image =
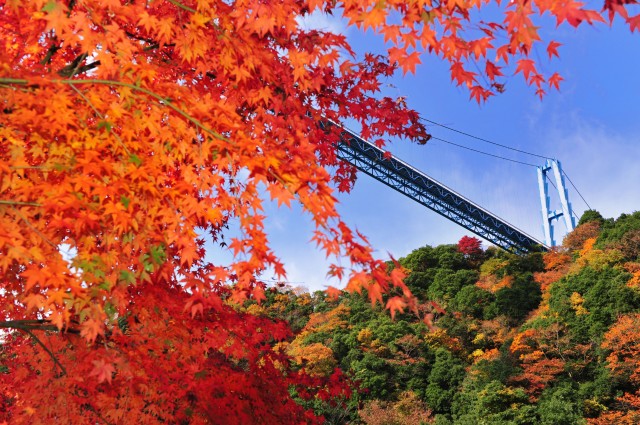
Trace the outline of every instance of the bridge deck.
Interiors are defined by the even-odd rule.
[[[353,165],[358,169],[394,189],[492,243],[506,250],[519,254],[538,251],[545,251],[549,248],[539,241],[445,186],[427,175],[395,157],[385,157],[384,151],[345,128],[329,122],[322,127],[339,127],[341,142],[337,145],[339,158]]]

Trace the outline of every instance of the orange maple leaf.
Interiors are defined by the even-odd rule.
[[[367,12],[363,14],[362,22],[365,30],[369,28],[377,28],[383,25],[385,21],[387,14],[386,8],[377,5]]]
[[[524,75],[525,79],[528,81],[531,74],[537,74],[534,61],[530,59],[520,59],[517,63],[517,67],[515,72],[516,74],[520,72]]]
[[[405,75],[408,72],[415,74],[416,68],[417,65],[421,64],[420,56],[419,52],[415,51],[410,54],[401,56],[398,60],[398,62]]]
[[[332,286],[329,286],[325,291],[327,295],[328,298],[332,300],[336,300],[342,295],[343,291]]]
[[[94,342],[98,335],[104,335],[104,323],[93,318],[89,318],[83,322],[80,327],[81,327],[80,332],[81,336],[85,338],[90,343]]]
[[[402,298],[398,296],[396,296],[389,298],[387,302],[386,307],[390,312],[393,320],[395,318],[395,314],[398,312],[403,312],[405,307],[406,307],[406,303]]]
[[[496,66],[495,64],[490,61],[487,60],[485,67],[485,72],[488,77],[491,81],[495,81],[495,77],[504,75],[501,71],[501,67]]]
[[[562,80],[563,82],[563,78],[556,72],[552,76],[548,78],[548,83],[549,87],[555,87],[556,90],[559,90],[559,85]]]
[[[115,368],[113,363],[106,361],[103,359],[92,361],[94,367],[88,376],[96,376],[98,383],[102,383],[106,381],[109,385],[112,381],[113,375],[115,372]]]
[[[554,56],[559,57],[558,53],[557,48],[562,45],[562,44],[552,40],[553,41],[550,41],[547,47],[547,51],[550,59]]]
[[[294,198],[294,196],[288,188],[283,185],[279,183],[272,183],[274,184],[269,184],[267,188],[271,196],[271,200],[277,200],[278,206],[285,205],[288,207],[291,207],[291,202]]]

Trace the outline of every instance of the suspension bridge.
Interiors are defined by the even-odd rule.
[[[328,131],[338,131],[340,138],[337,148],[338,157],[352,165],[357,169],[486,240],[505,250],[518,254],[523,254],[548,250],[555,245],[554,232],[554,223],[563,217],[567,231],[575,229],[575,216],[569,198],[560,161],[523,151],[519,151],[546,159],[544,165],[537,167],[543,229],[545,241],[540,241],[484,208],[480,206],[419,170],[365,140],[354,132],[336,123],[326,121],[319,124]],[[556,189],[562,207],[557,210],[550,209],[549,183]],[[518,151],[517,149],[481,139],[480,140]],[[449,143],[456,145],[443,139],[437,139]],[[555,179],[555,185],[551,179],[552,175]],[[460,132],[471,137],[477,137]]]

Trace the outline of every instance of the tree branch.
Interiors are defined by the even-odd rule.
[[[87,58],[88,54],[85,52],[76,57],[72,62],[57,72],[60,76],[68,78],[73,76],[79,68],[81,63]]]
[[[221,134],[209,128],[186,112],[175,105],[169,100],[154,92],[143,87],[132,84],[114,80],[87,79],[85,80],[66,80],[50,80],[54,83],[71,85],[86,84],[93,84],[126,87],[133,91],[137,91],[145,94],[157,100],[162,104],[168,107],[208,134],[219,140],[229,143],[233,146],[237,146],[234,142]],[[25,79],[9,78],[0,78],[0,84],[29,86],[29,81]]]
[[[85,65],[80,64],[85,61],[88,56],[86,52],[77,57],[68,65],[61,69],[57,74],[63,77],[69,78],[89,71],[97,67],[101,64],[99,60]]]
[[[127,87],[134,91],[138,91],[154,98],[179,114],[202,130],[218,139],[235,145],[232,141],[215,131],[209,128],[183,110],[176,106],[169,100],[163,97],[158,94],[147,89],[133,84],[111,80],[91,80],[61,80],[56,82],[67,84],[101,84],[105,85]]]
[[[15,207],[16,206],[11,205],[11,208],[18,217],[26,223],[28,227],[29,227],[37,234],[46,242],[52,246],[57,249],[58,247],[55,243],[50,240],[38,229],[28,220],[28,218],[21,214]]]
[[[14,205],[21,206],[30,206],[39,207],[43,206],[43,205],[39,203],[29,202],[25,202],[6,200],[0,200],[0,205],[7,205],[16,206]]]
[[[197,11],[196,10],[185,5],[175,0],[166,0],[181,9],[188,11],[192,13],[197,13]]]
[[[33,334],[30,330],[26,329],[21,329],[22,331],[26,333],[40,345],[50,356],[56,365],[60,368],[61,372],[62,372],[60,376],[68,374],[66,370],[59,361],[52,351],[42,343],[42,341]]]
[[[60,330],[48,320],[42,319],[40,320],[13,320],[0,322],[0,329],[16,329],[24,331],[31,331],[38,330],[59,332]],[[72,328],[67,330],[64,332],[75,334],[79,334],[79,330]]]
[[[47,51],[46,55],[40,63],[41,65],[45,65],[49,64],[54,54],[59,50],[60,50],[61,46],[57,44],[52,44]]]
[[[111,425],[113,424],[106,419],[92,406],[88,404],[84,406],[86,406],[88,410],[92,411],[95,415],[107,425]]]
[[[97,109],[93,104],[75,85],[71,84],[72,89],[78,93],[80,97],[82,97],[85,101],[94,111],[98,117],[102,120],[104,120],[104,117]],[[131,154],[130,152],[119,135],[114,132],[113,131],[113,135],[119,143],[126,153],[129,157]]]
[[[50,322],[47,320],[14,320],[12,321],[6,321],[0,322],[0,328],[8,329],[10,328],[15,329],[19,329],[23,330],[32,329],[57,330],[55,326],[47,324]]]

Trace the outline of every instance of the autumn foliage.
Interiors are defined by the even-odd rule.
[[[271,346],[289,335],[284,324],[237,311],[243,303],[266,299],[259,275],[267,270],[282,278],[286,269],[270,247],[262,213],[264,202],[299,203],[317,227],[311,238],[328,256],[351,260],[331,268],[331,275],[345,280],[349,290],[367,289],[374,303],[395,286],[399,293],[386,304],[393,313],[415,305],[399,268],[391,276],[363,237],[346,226],[336,211],[333,189],[349,190],[355,170],[336,159],[337,134],[318,123],[351,118],[360,124],[363,136],[381,145],[387,135],[399,135],[421,143],[429,137],[417,114],[395,99],[376,97],[382,79],[400,70],[414,72],[421,53],[431,52],[450,62],[452,79],[479,101],[504,89],[499,79],[511,67],[541,94],[561,80],[559,74],[541,75],[529,54],[541,41],[532,18],[548,12],[574,26],[605,20],[602,14],[573,1],[517,1],[501,4],[501,21],[477,21],[473,12],[483,2],[327,1],[195,1],[13,0],[0,2],[0,263],[3,359],[9,369],[0,379],[4,420],[17,423],[58,422],[201,422],[310,421],[318,418],[293,404],[287,389],[299,385],[339,394],[342,378],[331,375],[328,382],[289,368],[289,359]],[[389,43],[388,56],[356,55],[342,35],[301,28],[298,18],[320,11],[343,15],[350,24],[382,34]],[[635,30],[639,18],[628,14],[625,2],[606,2],[604,12],[619,15]],[[216,258],[214,246],[230,249],[234,259],[228,264]],[[549,57],[557,55],[558,42],[546,40]],[[469,69],[478,62],[482,65],[480,74]]]
[[[621,316],[605,335],[602,347],[610,353],[607,358],[608,368],[615,377],[622,377],[628,380],[632,385],[624,394],[617,398],[614,408],[590,423],[597,424],[617,423],[622,424],[632,424],[640,421],[640,336],[639,331],[640,315],[636,314]]]
[[[482,251],[481,242],[478,238],[466,236],[463,236],[458,242],[457,246],[459,251],[463,254],[470,257],[478,256]]]
[[[329,382],[299,375],[288,368],[288,359],[271,349],[271,343],[288,337],[290,332],[286,324],[246,314],[239,314],[226,305],[208,306],[205,312],[194,317],[183,313],[183,306],[187,301],[186,295],[178,288],[160,290],[150,283],[137,286],[135,301],[129,304],[127,314],[117,320],[117,325],[97,344],[87,344],[77,332],[67,331],[61,336],[39,332],[39,345],[19,334],[9,335],[8,348],[1,357],[3,363],[8,365],[8,374],[3,376],[1,396],[7,408],[0,413],[0,418],[11,423],[157,423],[166,421],[176,423],[277,423],[284,417],[293,422],[320,421],[312,413],[306,412],[289,397],[288,390],[290,386],[321,391],[342,390]],[[166,295],[174,297],[175,303],[167,303]],[[12,392],[19,388],[23,389],[18,395]],[[38,332],[33,326],[29,332]]]

